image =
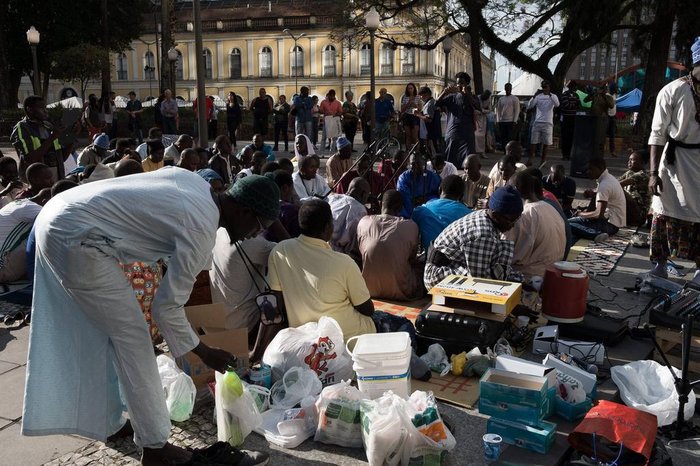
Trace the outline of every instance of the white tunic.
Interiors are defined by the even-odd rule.
[[[700,177],[700,149],[687,149],[676,147],[676,159],[674,165],[667,165],[665,156],[667,148],[665,148],[659,169],[659,175],[663,184],[663,190],[660,196],[653,196],[652,208],[655,213],[695,223],[700,223],[700,189],[698,189]],[[700,144],[700,124],[695,121],[695,105],[691,88],[684,80],[678,79],[664,86],[658,95],[648,144],[665,146],[669,137],[687,144]]]
[[[323,196],[330,192],[330,189],[325,179],[317,173],[314,179],[309,180],[302,178],[301,174],[298,171],[293,174],[293,185],[297,194],[301,200],[311,199],[317,196]]]

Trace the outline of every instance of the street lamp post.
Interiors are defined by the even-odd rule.
[[[294,43],[294,65],[293,65],[295,80],[295,94],[298,95],[298,58],[297,43],[299,39],[305,36],[303,32],[296,36],[286,27],[282,32],[287,34],[293,39]]]
[[[33,81],[34,92],[37,96],[41,95],[37,56],[37,46],[40,41],[40,34],[33,25],[26,33],[27,40],[31,48],[33,63],[33,74],[34,72]]]
[[[374,135],[376,127],[375,96],[375,56],[374,52],[375,48],[374,43],[376,30],[378,29],[380,22],[380,15],[373,6],[365,16],[365,25],[370,35],[370,95],[368,105],[370,105],[371,127],[369,142],[373,142]]]
[[[167,54],[170,65],[169,69],[170,73],[170,87],[173,94],[173,98],[176,98],[176,83],[175,68],[175,64],[178,59],[178,52],[175,47],[171,47],[168,51]]]
[[[449,55],[452,49],[453,45],[453,40],[451,36],[446,36],[443,42],[443,50],[445,54],[445,64],[444,85],[445,89],[448,85],[449,69]]]

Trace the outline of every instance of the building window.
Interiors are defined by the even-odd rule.
[[[290,76],[294,77],[299,76],[304,76],[304,54],[303,49],[299,46],[295,46],[292,50],[290,54]]]
[[[184,78],[183,58],[182,54],[180,50],[177,50],[177,59],[175,63],[175,71],[176,79],[179,80],[183,80]]]
[[[336,76],[336,48],[331,43],[324,48],[323,55],[323,75],[325,76],[332,77]]]
[[[402,52],[402,74],[407,75],[411,75],[415,73],[415,48],[403,47]]]
[[[125,53],[120,53],[122,54],[117,55],[116,65],[117,75],[118,80],[128,80],[127,65],[127,58]]]
[[[242,69],[241,52],[239,48],[234,48],[230,54],[230,79],[238,79],[242,77]]]
[[[155,60],[153,52],[147,51],[144,57],[144,78],[147,80],[151,80],[155,79]]]
[[[202,53],[203,53],[204,60],[205,76],[206,79],[212,79],[213,74],[212,65],[212,54],[210,50],[205,48]]]
[[[371,50],[369,44],[366,43],[362,45],[360,52],[360,75],[370,75],[371,69],[370,58],[371,60],[370,54]]]
[[[259,71],[260,77],[272,77],[272,51],[270,47],[265,46],[260,50],[259,55]]]
[[[380,48],[380,75],[394,75],[394,50],[391,44],[383,43]]]

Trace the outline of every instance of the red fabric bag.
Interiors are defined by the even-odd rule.
[[[655,415],[637,410],[624,405],[607,401],[600,401],[597,406],[593,407],[577,427],[568,436],[569,443],[576,450],[591,457],[596,456],[599,461],[613,462],[617,459],[617,465],[646,465],[650,459],[657,432],[657,420]]]

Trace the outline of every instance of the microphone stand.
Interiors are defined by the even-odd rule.
[[[330,185],[330,192],[319,198],[324,199],[332,192],[334,192],[336,187],[341,183],[347,173],[353,170],[359,163],[362,158],[370,153],[376,154],[376,149],[375,145],[380,141],[375,139],[368,147],[366,147],[362,154],[358,157],[350,168],[341,176],[339,180],[335,182],[331,187]]]
[[[396,170],[385,184],[383,188],[378,197],[378,200],[381,200],[385,192],[388,190],[388,186],[392,183],[399,174],[398,170]],[[405,158],[401,162],[400,166],[404,166],[410,157],[416,150],[419,146],[419,142],[416,142],[407,153]]]

